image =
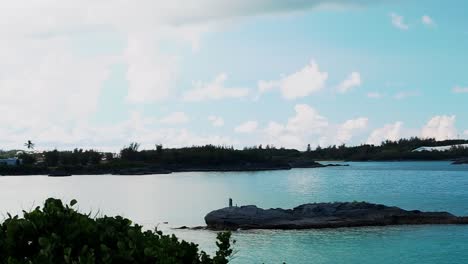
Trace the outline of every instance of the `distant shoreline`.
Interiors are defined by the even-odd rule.
[[[467,165],[466,159],[461,159],[457,160],[378,160],[356,161],[334,160],[324,160],[312,161],[307,163],[286,165],[282,164],[254,164],[231,166],[218,166],[180,167],[182,166],[165,168],[163,167],[154,167],[150,165],[146,166],[122,168],[120,169],[105,169],[90,167],[69,167],[60,169],[41,167],[31,167],[27,170],[22,170],[22,166],[17,167],[18,171],[11,167],[10,169],[13,173],[4,173],[0,172],[0,176],[41,176],[48,175],[52,177],[64,177],[74,175],[126,175],[130,176],[147,175],[156,175],[169,174],[183,172],[245,172],[272,171],[287,170],[305,168],[345,167],[349,166],[349,162],[357,163],[364,162],[399,162],[403,163],[408,162],[450,162],[454,165]]]
[[[17,152],[15,157],[7,156],[0,160],[0,175],[49,175],[58,177],[71,175],[96,174],[142,175],[149,174],[168,174],[174,172],[192,172],[211,171],[215,172],[288,170],[294,168],[315,168],[328,166],[315,161],[331,163],[338,162],[351,162],[372,161],[379,162],[424,161],[451,161],[455,164],[468,164],[468,149],[459,144],[468,144],[468,140],[455,140],[437,141],[433,139],[410,138],[397,141],[385,141],[380,146],[370,145],[364,145],[348,147],[344,145],[312,149],[309,143],[305,152],[294,149],[286,149],[260,145],[242,149],[235,149],[231,146],[217,146],[211,145],[176,148],[165,148],[161,145],[156,145],[155,149],[139,150],[139,144],[134,142],[124,148],[118,153],[100,152],[93,150],[74,149],[73,151],[60,151],[56,150],[39,152]],[[437,151],[441,148],[445,151]]]
[[[347,164],[323,164],[316,162],[311,162],[307,164],[301,164],[296,166],[275,164],[253,164],[234,166],[204,167],[182,167],[164,168],[140,167],[126,168],[117,170],[113,169],[109,170],[95,170],[92,168],[85,168],[81,169],[75,168],[71,168],[60,170],[54,170],[43,168],[36,172],[12,174],[1,174],[1,176],[39,176],[48,175],[52,177],[64,177],[74,175],[126,175],[131,176],[146,175],[169,174],[181,172],[246,172],[267,171],[290,170],[294,168],[322,168],[327,167],[350,166]]]

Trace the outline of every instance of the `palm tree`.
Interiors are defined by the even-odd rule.
[[[35,145],[35,144],[31,142],[33,141],[29,140],[23,145],[26,146],[28,149],[33,150]]]

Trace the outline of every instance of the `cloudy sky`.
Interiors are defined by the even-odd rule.
[[[25,140],[32,139],[39,149],[84,147],[105,150],[117,150],[132,141],[141,142],[145,148],[153,148],[155,143],[170,146],[197,145],[211,143],[237,146],[267,144],[304,149],[308,143],[312,145],[378,143],[382,140],[413,136],[448,138],[468,138],[468,78],[466,64],[468,60],[468,2],[453,0],[443,4],[438,0],[236,0],[161,1],[157,0],[18,0],[3,2],[0,13],[0,149],[21,148]]]

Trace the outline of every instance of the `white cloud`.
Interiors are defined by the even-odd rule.
[[[468,136],[468,130],[466,130],[462,133],[466,136]]]
[[[161,123],[166,124],[183,124],[189,122],[189,117],[183,112],[173,112],[166,116],[161,119],[160,120]]]
[[[368,94],[367,92],[367,97],[369,98],[378,99],[382,98],[384,95],[378,92],[369,92]]]
[[[249,90],[246,88],[239,88],[235,87],[233,88],[229,88],[225,87],[225,83],[227,79],[227,75],[225,73],[221,73],[211,82],[206,84],[200,81],[194,83],[194,89],[187,91],[183,96],[184,101],[193,101],[214,100],[218,100],[228,98],[239,98],[247,96],[249,94]]]
[[[158,51],[157,46],[158,40],[147,35],[132,35],[128,36],[128,40],[127,47],[124,54],[124,59],[128,67],[126,75],[128,82],[128,91],[127,100],[132,103],[137,103],[152,102],[166,99],[169,95],[177,76],[178,68],[177,60],[175,56],[162,54]]]
[[[461,87],[457,86],[453,88],[452,91],[454,93],[468,93],[468,87]]]
[[[288,119],[285,124],[271,121],[263,131],[264,135],[262,138],[264,144],[271,144],[300,149],[305,149],[307,144],[324,146],[329,145],[348,143],[358,134],[364,132],[368,125],[368,118],[362,117],[348,120],[343,123],[338,125],[330,123],[327,118],[321,115],[313,108],[308,105],[302,104],[295,105],[295,115]]]
[[[277,81],[268,81],[260,80],[258,83],[258,89],[260,93],[264,93],[274,89],[275,87],[276,89],[279,85],[279,82]]]
[[[388,124],[381,128],[376,129],[372,132],[367,141],[368,144],[379,145],[382,141],[389,140],[395,141],[401,138],[403,122],[397,122],[393,124]]]
[[[402,30],[407,30],[409,29],[409,25],[406,24],[404,20],[404,17],[395,13],[392,13],[390,14],[392,25]]]
[[[265,137],[269,144],[273,143],[281,146],[292,147],[300,149],[304,149],[307,144],[315,142],[317,137],[323,135],[329,127],[329,124],[327,119],[319,114],[315,109],[305,104],[297,104],[295,107],[295,115],[287,120],[289,121],[285,125],[274,122],[270,122],[266,129],[264,129]]]
[[[220,127],[224,125],[224,121],[222,117],[217,116],[213,115],[212,115],[208,117],[208,120],[211,122],[212,126],[216,127]]]
[[[324,117],[319,114],[316,110],[308,105],[304,104],[299,104],[294,107],[296,115],[288,120],[287,124],[286,129],[293,132],[298,132],[315,133],[328,126],[328,120]]]
[[[246,122],[241,124],[235,128],[235,132],[240,133],[251,133],[255,132],[258,126],[258,123],[255,121],[248,121]]]
[[[345,93],[351,90],[352,88],[360,86],[362,82],[361,81],[361,77],[359,72],[352,72],[347,79],[340,83],[338,87],[338,91],[341,93]]]
[[[366,128],[368,124],[368,118],[361,117],[361,118],[354,119],[348,120],[341,125],[338,129],[337,135],[336,137],[338,142],[341,143],[345,143],[349,142],[352,138],[353,137],[353,133],[356,131],[362,130]]]
[[[436,140],[440,140],[453,139],[457,138],[457,130],[455,126],[456,117],[454,115],[450,116],[443,115],[441,116],[435,116],[429,120],[427,124],[423,128],[420,135],[424,138],[435,138]]]
[[[72,149],[76,147],[88,148],[92,148],[103,151],[118,151],[122,147],[132,142],[140,142],[143,148],[154,148],[154,144],[162,144],[166,147],[179,147],[195,145],[215,144],[216,145],[239,145],[238,141],[227,136],[223,136],[210,134],[200,134],[194,133],[184,128],[162,127],[160,122],[153,118],[144,117],[140,112],[132,112],[127,120],[109,125],[94,125],[87,123],[74,124],[70,127],[52,125],[49,127],[27,127],[23,130],[9,127],[0,127],[0,137],[3,141],[2,148],[22,148],[25,141],[29,139],[36,143],[37,150],[50,149],[58,147],[62,149]]]
[[[435,24],[435,23],[431,17],[427,15],[425,15],[421,17],[421,22],[425,25],[430,26],[434,26]]]
[[[57,37],[45,40],[41,39],[30,40],[26,42],[12,39],[0,42],[0,88],[1,92],[0,101],[0,111],[7,114],[0,115],[0,123],[4,126],[17,128],[18,130],[29,129],[32,135],[36,129],[53,125],[68,125],[86,120],[90,116],[97,110],[99,97],[101,93],[103,83],[109,76],[108,66],[114,61],[112,57],[103,57],[91,58],[74,55],[69,52],[70,44],[66,39]]]
[[[321,72],[317,63],[313,59],[310,63],[298,71],[289,75],[285,76],[279,80],[265,81],[262,80],[258,82],[258,88],[260,93],[262,93],[279,87],[283,97],[287,99],[294,99],[307,96],[311,94],[319,91],[324,88],[326,82],[328,78],[328,72]]]
[[[68,38],[74,35],[89,32],[103,32],[119,34],[126,40],[127,44],[124,54],[119,54],[128,67],[127,77],[130,86],[127,98],[130,103],[151,102],[167,98],[175,84],[179,66],[175,55],[161,53],[160,46],[161,41],[172,40],[182,41],[190,43],[193,49],[199,49],[201,34],[209,31],[222,20],[231,18],[270,14],[286,13],[331,4],[342,6],[359,5],[367,4],[367,1],[357,0],[352,2],[339,0],[323,0],[299,1],[292,3],[287,3],[280,1],[227,1],[206,0],[194,1],[177,0],[171,1],[157,1],[141,0],[136,3],[131,1],[116,1],[106,0],[98,1],[86,0],[69,3],[54,0],[34,1],[19,0],[4,3],[0,11],[0,33],[13,49],[13,54],[21,54],[22,50],[18,49],[11,41],[18,40],[25,44],[38,37],[45,39],[55,36],[64,36]]]
[[[163,100],[175,93],[183,52],[171,52],[164,47],[186,45],[195,51],[201,48],[201,35],[215,29],[224,21],[239,17],[292,12],[329,4],[350,5],[350,1],[340,0],[303,0],[292,3],[283,1],[211,0],[189,1],[184,0],[162,1],[141,0],[137,1],[85,0],[72,2],[53,0],[32,1],[18,0],[2,3],[0,10],[0,34],[2,38],[0,45],[0,110],[5,114],[1,116],[0,138],[7,142],[4,146],[16,146],[28,137],[49,146],[93,146],[104,147],[126,143],[131,139],[154,143],[166,141],[170,144],[181,144],[233,142],[229,139],[215,136],[195,135],[187,131],[172,128],[154,129],[151,125],[159,122],[132,114],[130,120],[110,126],[94,125],[90,120],[96,113],[103,83],[107,80],[113,65],[126,66],[125,76],[129,85],[126,100],[131,103],[145,103]],[[103,52],[99,47],[107,47],[85,34],[105,35],[109,34],[121,41]],[[364,5],[369,2],[365,0],[354,0],[351,5]],[[88,43],[82,47],[83,38]]]
[[[421,95],[422,94],[418,91],[403,91],[396,93],[394,96],[395,99],[400,100],[405,99],[411,97],[416,97]]]
[[[283,125],[272,121],[268,125],[263,131],[266,136],[266,140],[265,144],[275,144],[284,147],[293,148],[304,149],[306,144],[306,140],[303,135],[290,131]]]

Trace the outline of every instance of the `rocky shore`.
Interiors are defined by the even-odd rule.
[[[219,230],[254,229],[313,229],[370,226],[440,224],[468,224],[468,217],[458,217],[447,212],[424,212],[416,210],[408,211],[401,208],[363,202],[336,202],[334,203],[314,203],[301,205],[292,209],[263,209],[252,205],[236,207],[238,206],[229,207],[213,211],[205,216],[205,221],[208,229]]]

